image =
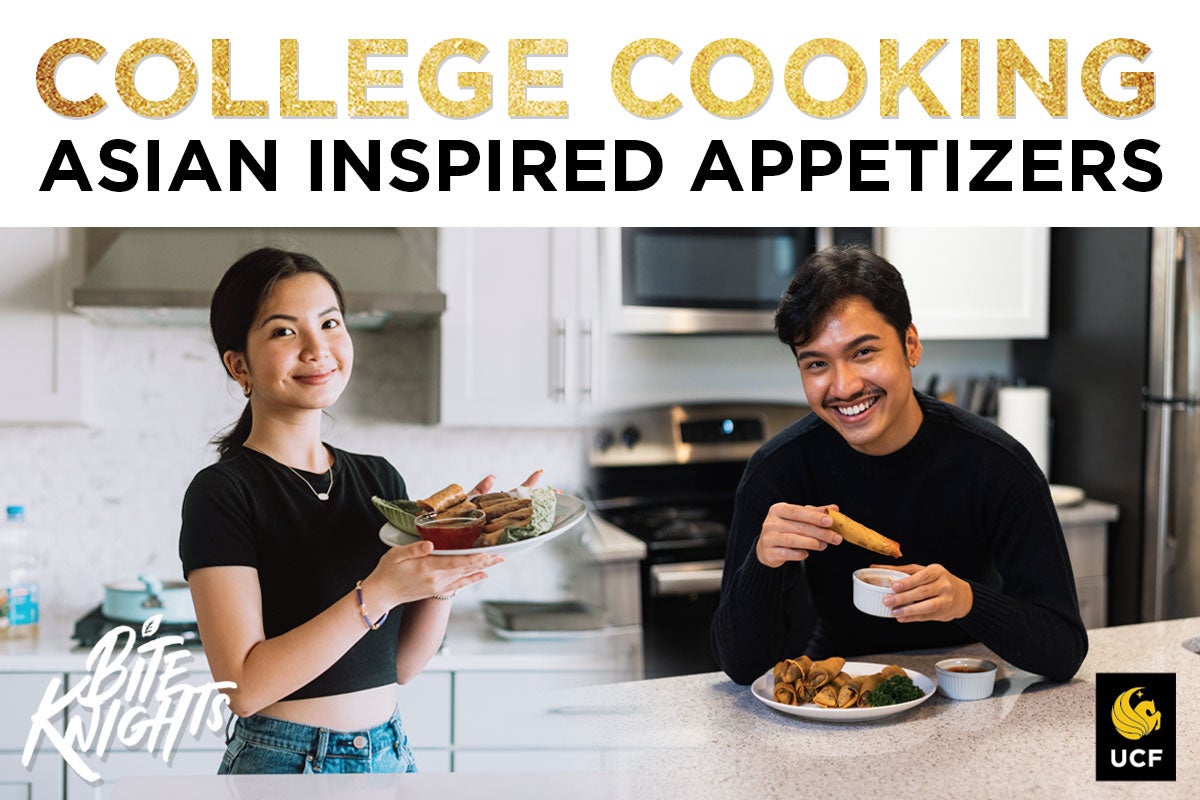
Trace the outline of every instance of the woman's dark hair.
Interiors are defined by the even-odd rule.
[[[802,263],[777,307],[774,319],[775,329],[780,340],[794,350],[797,345],[809,341],[816,333],[815,329],[829,312],[846,299],[856,296],[866,298],[898,334],[903,346],[907,330],[912,321],[910,305],[901,275],[892,264],[871,250],[861,246],[828,247],[814,253]]]
[[[339,281],[313,257],[272,247],[263,247],[244,255],[227,270],[213,294],[210,309],[210,327],[218,355],[224,364],[224,354],[228,351],[245,353],[249,331],[270,292],[279,281],[304,273],[315,273],[328,281],[336,296],[339,309],[344,311],[344,297]],[[247,402],[245,409],[236,423],[210,441],[216,446],[219,458],[223,460],[249,437],[252,421],[251,404]]]

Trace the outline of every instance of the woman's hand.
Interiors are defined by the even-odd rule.
[[[912,564],[899,566],[891,565],[871,565],[907,573],[910,577],[894,581],[892,585],[894,594],[885,596],[883,601],[886,606],[892,609],[894,618],[901,622],[934,621],[951,621],[964,617],[973,607],[973,592],[969,583],[955,576],[942,565],[934,563],[927,566]]]
[[[825,512],[826,508],[837,509],[837,506],[802,506],[783,503],[776,503],[770,507],[756,544],[756,555],[761,564],[775,569],[790,561],[804,561],[812,551],[822,551],[830,544],[837,545],[842,542],[842,537],[831,530],[832,520]]]
[[[375,617],[401,604],[439,595],[449,594],[488,577],[483,570],[502,562],[503,558],[490,554],[477,554],[454,556],[430,556],[434,546],[431,542],[423,540],[409,545],[391,547],[380,559],[377,566],[363,582],[364,597]]]
[[[489,474],[482,479],[473,489],[468,492],[468,496],[472,496],[489,493],[494,486],[496,479],[493,474]],[[520,486],[528,488],[532,487],[538,483],[544,471],[540,469],[530,475]]]

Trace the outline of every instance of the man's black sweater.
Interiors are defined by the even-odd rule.
[[[814,413],[798,421],[763,446],[747,464],[737,495],[720,601],[711,629],[713,651],[719,664],[736,683],[749,684],[779,660],[802,653],[786,652],[788,621],[811,601],[819,621],[806,650],[814,658],[884,653],[978,641],[1015,666],[1062,682],[1073,677],[1087,652],[1087,636],[1080,617],[1072,573],[1061,529],[1044,477],[1028,452],[1011,436],[979,417],[917,392],[924,419],[915,437],[897,452],[877,457],[858,453]],[[851,572],[872,563],[891,563],[888,558],[845,543],[773,569],[758,562],[754,547],[771,504],[779,502],[803,505],[837,504],[842,512],[900,543],[904,557],[895,563],[940,564],[971,585],[974,597],[971,612],[957,621],[901,623],[864,614],[853,607]]]

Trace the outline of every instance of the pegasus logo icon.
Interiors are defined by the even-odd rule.
[[[1142,700],[1134,705],[1133,700],[1142,698],[1144,687],[1138,686],[1121,693],[1112,706],[1111,717],[1113,726],[1119,735],[1128,740],[1137,741],[1152,732],[1162,728],[1162,713],[1156,710],[1153,699]]]

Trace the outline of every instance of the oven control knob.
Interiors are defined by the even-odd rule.
[[[594,448],[602,452],[605,451],[613,445],[615,441],[614,433],[609,429],[602,429],[595,434],[593,442]]]
[[[639,428],[632,426],[628,426],[621,432],[621,440],[627,448],[631,449],[641,440],[641,434]]]

